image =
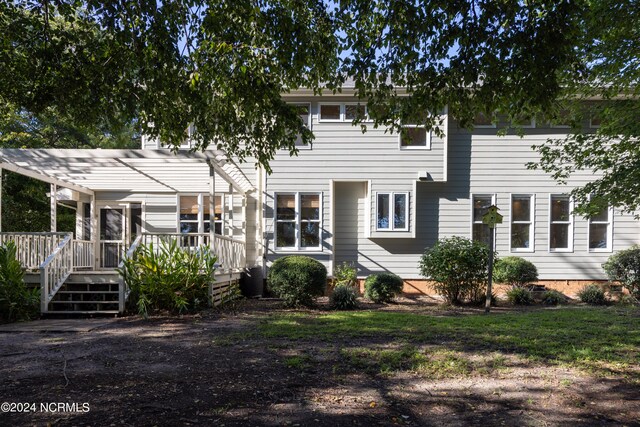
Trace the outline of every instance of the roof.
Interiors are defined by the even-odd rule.
[[[241,193],[250,192],[255,188],[234,162],[228,159],[225,153],[217,150],[208,150],[204,152],[190,152],[182,151],[175,153],[166,149],[150,150],[71,149],[0,149],[0,167],[28,176],[91,195],[96,191],[158,192],[208,192],[210,187],[210,164],[217,174]]]

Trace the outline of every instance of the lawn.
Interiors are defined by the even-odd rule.
[[[500,308],[489,316],[472,307],[455,309],[404,299],[398,305],[368,305],[354,312],[333,312],[322,306],[313,310],[287,310],[278,301],[246,301],[234,309],[216,310],[192,316],[117,319],[91,331],[72,333],[0,333],[0,402],[87,402],[92,410],[80,413],[0,413],[0,425],[84,425],[365,426],[386,425],[437,426],[498,425],[640,425],[639,386],[640,313],[637,308],[570,306],[561,308],[536,307],[524,309]]]

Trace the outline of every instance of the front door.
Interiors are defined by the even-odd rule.
[[[120,261],[125,248],[125,207],[118,206],[116,207],[101,207],[99,219],[101,262],[101,268],[116,268]]]

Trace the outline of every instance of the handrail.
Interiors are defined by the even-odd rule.
[[[38,270],[40,266],[69,233],[57,232],[0,232],[0,244],[4,244],[7,241],[14,241],[17,248],[16,256],[18,260],[25,269],[34,270]]]
[[[76,239],[73,241],[74,251],[74,269],[93,269],[95,261],[94,252],[94,242],[89,240],[80,240]]]
[[[119,277],[119,312],[124,313],[126,301],[128,298],[130,293],[130,289],[126,280],[126,270],[124,267],[125,261],[133,257],[142,240],[143,236],[142,235],[138,235],[127,251],[126,251],[119,264],[118,269],[122,272]]]
[[[74,235],[68,232],[65,237],[39,267],[40,272],[41,294],[41,312],[45,314],[48,310],[48,305],[73,270],[73,247],[71,243]]]

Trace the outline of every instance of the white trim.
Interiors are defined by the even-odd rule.
[[[399,149],[403,151],[408,150],[406,151],[417,150],[431,150],[431,131],[428,131],[424,125],[416,125],[410,124],[412,125],[402,125],[403,128],[424,129],[425,131],[425,146],[412,146],[408,145],[404,146],[402,144],[402,134],[400,131],[398,134],[398,145]]]
[[[509,213],[510,211],[509,220],[509,251],[516,253],[531,253],[535,252],[535,194],[517,193],[511,193],[509,200]],[[529,224],[529,248],[512,248],[512,225],[514,224],[513,219],[513,201],[514,197],[530,197],[530,221],[526,222],[522,221],[515,224]]]
[[[344,122],[344,103],[338,102],[320,102],[316,105],[318,105],[318,123],[329,123]],[[321,111],[323,105],[338,105],[340,112],[339,114],[341,116],[337,119],[323,119]]]
[[[351,122],[355,119],[350,119],[346,117],[346,107],[350,105],[358,106],[362,106],[366,109],[365,110],[364,116],[362,121],[365,122],[373,122],[373,120],[369,117],[368,110],[368,106],[366,103],[352,102],[346,102],[342,103],[343,107],[342,106],[343,112],[343,118],[345,122]]]
[[[393,191],[375,191],[375,232],[406,232],[410,230],[410,222],[411,218],[409,216],[410,211],[409,206],[411,202],[410,196],[410,192],[402,191],[397,192]],[[377,215],[378,211],[378,199],[379,195],[385,195],[389,195],[389,228],[379,228]],[[405,207],[405,227],[401,228],[397,228],[394,226],[395,210],[395,196],[402,194],[406,196]]]
[[[574,216],[573,212],[574,206],[574,200],[567,194],[549,194],[548,203],[548,240],[547,248],[549,253],[572,253],[574,250]],[[552,217],[552,204],[554,195],[556,197],[569,197],[569,221],[559,221],[553,222]],[[553,224],[568,225],[568,248],[551,248],[551,229]]]
[[[482,222],[474,222],[474,201],[475,197],[491,197],[491,205],[497,206],[497,193],[470,193],[470,225],[469,236],[470,240],[473,240],[473,228],[475,224],[482,224]],[[493,228],[494,238],[494,251],[496,246],[496,227]]]
[[[607,210],[608,212],[608,221],[599,221],[593,222],[591,218],[588,220],[587,229],[587,251],[590,253],[609,253],[613,252],[613,229],[614,223],[613,218],[614,210],[610,206]],[[590,244],[591,224],[607,224],[607,248],[591,248]]]
[[[274,251],[278,253],[287,253],[308,252],[323,253],[323,192],[308,192],[273,192],[273,199],[274,203],[273,210],[273,243]],[[301,200],[303,195],[317,195],[319,199],[319,219],[305,222],[318,222],[319,237],[319,246],[311,247],[302,247],[301,230],[302,219],[301,216]],[[277,216],[277,199],[279,195],[291,195],[295,196],[295,216],[294,220],[282,220],[278,221]],[[295,242],[296,246],[288,247],[277,247],[277,226],[278,222],[285,222],[289,223],[293,222],[295,226]]]
[[[589,118],[589,128],[594,129],[598,129],[602,126],[600,125],[594,125],[593,122],[593,118],[591,115]]]

